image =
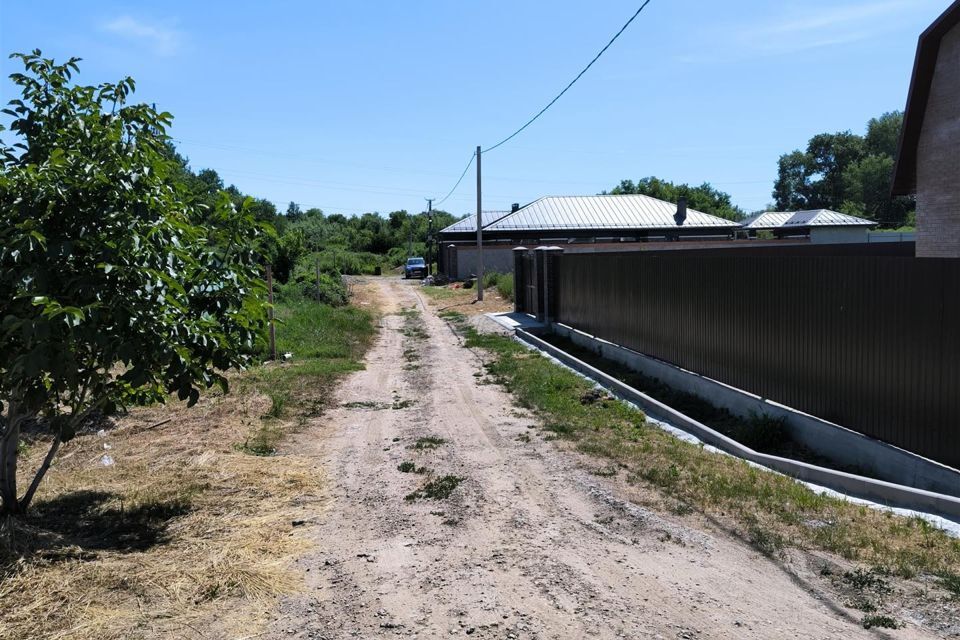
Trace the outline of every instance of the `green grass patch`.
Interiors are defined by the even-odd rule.
[[[862,619],[861,624],[864,629],[879,628],[898,629],[901,625],[892,617],[884,615],[868,615]]]
[[[496,289],[503,298],[514,301],[514,279],[513,274],[508,274],[493,272],[488,272],[484,274],[484,287],[488,289]]]
[[[414,462],[408,461],[404,461],[396,468],[402,473],[409,473],[424,474],[428,472],[427,468],[423,466],[417,466]]]
[[[432,299],[440,301],[447,301],[462,296],[462,289],[455,289],[443,286],[423,286],[420,290],[422,291]]]
[[[960,565],[960,542],[921,519],[901,517],[819,494],[790,478],[752,466],[736,458],[712,453],[697,445],[680,441],[662,430],[649,426],[643,413],[621,402],[580,402],[595,385],[505,336],[479,333],[459,314],[446,312],[445,316],[464,338],[466,347],[483,349],[491,356],[486,373],[512,393],[518,405],[538,414],[553,436],[561,438],[585,453],[606,458],[624,470],[629,481],[645,483],[660,490],[662,504],[650,503],[666,510],[680,502],[701,513],[728,521],[759,549],[774,553],[778,547],[796,546],[821,549],[873,566],[885,566],[903,577],[954,570]]]
[[[248,371],[234,382],[239,393],[261,393],[269,398],[270,403],[262,417],[268,423],[254,428],[238,449],[256,455],[273,455],[284,431],[282,421],[292,418],[301,422],[321,414],[329,404],[335,384],[344,375],[363,368],[362,357],[375,335],[374,316],[370,312],[352,307],[335,307],[300,298],[292,303],[278,303],[274,312],[279,321],[276,329],[278,354],[291,353],[292,357],[287,361],[269,362]]]
[[[342,404],[343,408],[354,409],[383,410],[387,409],[391,407],[390,404],[371,401],[353,401]]]
[[[288,394],[284,392],[267,392],[271,402],[271,405],[264,417],[276,419],[282,418],[284,414],[288,399]]]
[[[948,591],[954,598],[960,598],[960,573],[945,570],[938,573],[938,579],[941,587]]]
[[[404,499],[408,502],[412,502],[421,499],[425,499],[440,500],[449,498],[453,491],[465,480],[461,477],[450,475],[446,475],[437,479],[427,482],[422,488],[407,495]]]
[[[758,526],[754,526],[749,529],[748,536],[748,540],[752,546],[765,555],[769,556],[773,556],[780,552],[784,547],[785,543],[782,537],[776,533]]]
[[[411,444],[409,448],[416,450],[429,450],[434,449],[446,443],[446,440],[442,438],[432,436],[420,437],[412,446]]]

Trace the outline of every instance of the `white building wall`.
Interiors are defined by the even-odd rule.
[[[484,247],[483,251],[484,267],[485,272],[513,273],[514,267],[514,255],[512,246],[504,247]],[[479,266],[478,251],[475,247],[457,246],[456,274],[455,279],[464,280],[477,273]]]
[[[812,227],[810,231],[810,240],[812,244],[845,244],[864,243],[868,242],[868,227]]]

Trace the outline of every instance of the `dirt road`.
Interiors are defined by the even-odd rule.
[[[387,315],[375,347],[369,352],[366,370],[354,374],[340,387],[339,407],[311,424],[294,443],[299,453],[318,456],[331,478],[322,508],[305,518],[317,548],[300,562],[308,589],[284,602],[267,637],[284,638],[354,638],[471,636],[475,638],[829,638],[926,637],[915,627],[887,632],[867,631],[815,586],[715,527],[699,526],[688,518],[654,514],[624,500],[624,489],[613,480],[592,475],[581,457],[544,440],[532,417],[514,407],[506,391],[484,382],[480,362],[433,312],[424,308],[416,285],[392,279],[376,279]],[[428,481],[449,475],[463,479],[447,498],[404,500]],[[395,312],[415,305],[422,314],[424,334],[418,333],[416,318]],[[429,469],[429,473],[403,473],[397,469],[404,461]],[[444,440],[439,444],[412,448],[427,436]]]

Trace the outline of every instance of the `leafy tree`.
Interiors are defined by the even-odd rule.
[[[900,132],[903,125],[903,113],[899,111],[885,113],[881,117],[871,119],[867,125],[867,132],[865,138],[866,149],[867,153],[895,157],[898,149]]]
[[[824,208],[842,211],[881,222],[885,226],[898,227],[908,220],[915,206],[914,201],[908,198],[891,198],[890,194],[894,160],[903,119],[902,112],[891,112],[868,121],[866,136],[859,136],[848,131],[834,134],[819,134],[810,139],[805,151],[797,150],[779,157],[778,175],[773,192],[776,208],[783,210],[816,209]]]
[[[26,511],[61,443],[71,439],[87,421],[126,405],[164,400],[170,391],[192,404],[198,401],[201,387],[227,386],[224,370],[247,365],[266,324],[254,242],[263,230],[247,202],[237,210],[228,193],[220,192],[210,211],[193,203],[176,160],[170,157],[166,129],[172,117],[142,104],[128,104],[134,80],[90,86],[70,84],[79,59],[58,64],[37,52],[16,55],[27,71],[10,76],[22,95],[3,111],[11,117],[16,143],[0,142],[0,400],[0,496],[5,514]],[[46,458],[22,496],[18,489],[18,444],[25,425],[38,425],[53,437]]]
[[[810,172],[809,168],[812,163],[808,155],[804,152],[797,150],[781,156],[778,162],[778,178],[774,185],[773,195],[776,201],[776,208],[784,211],[814,209],[810,201],[811,191],[809,184]]]
[[[816,203],[815,208],[839,209],[844,200],[843,173],[850,165],[863,157],[865,150],[863,138],[850,132],[843,132],[835,134],[818,134],[809,141],[807,152],[810,162],[809,168],[811,176],[818,176],[819,180],[810,183],[811,197]]]
[[[291,201],[289,204],[285,214],[288,221],[295,222],[300,220],[303,216],[300,206],[296,203]]]
[[[885,154],[871,154],[848,166],[843,175],[844,191],[844,201],[841,207],[841,211],[881,222],[894,227],[904,224],[915,205],[912,199],[900,197],[892,199],[889,194],[894,163],[893,157]]]
[[[681,197],[686,197],[688,205],[692,209],[731,220],[741,220],[744,216],[744,212],[738,207],[732,204],[730,195],[714,188],[708,182],[698,186],[691,186],[687,184],[677,184],[654,177],[647,177],[639,180],[635,183],[631,180],[624,180],[610,191],[610,195],[626,195],[635,194],[646,195],[670,202],[676,202]]]

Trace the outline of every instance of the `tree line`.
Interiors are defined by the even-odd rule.
[[[890,193],[897,147],[904,116],[898,111],[884,114],[868,121],[864,136],[849,131],[817,134],[808,141],[806,147],[782,155],[778,161],[778,172],[772,193],[773,201],[764,210],[791,211],[815,209],[828,209],[876,221],[881,228],[897,228],[915,225],[915,199],[908,197],[892,197]],[[643,194],[674,203],[683,195],[691,208],[727,219],[739,221],[748,214],[733,203],[730,195],[715,188],[709,183],[696,186],[677,184],[654,177],[646,177],[637,181],[623,180],[606,194]]]

